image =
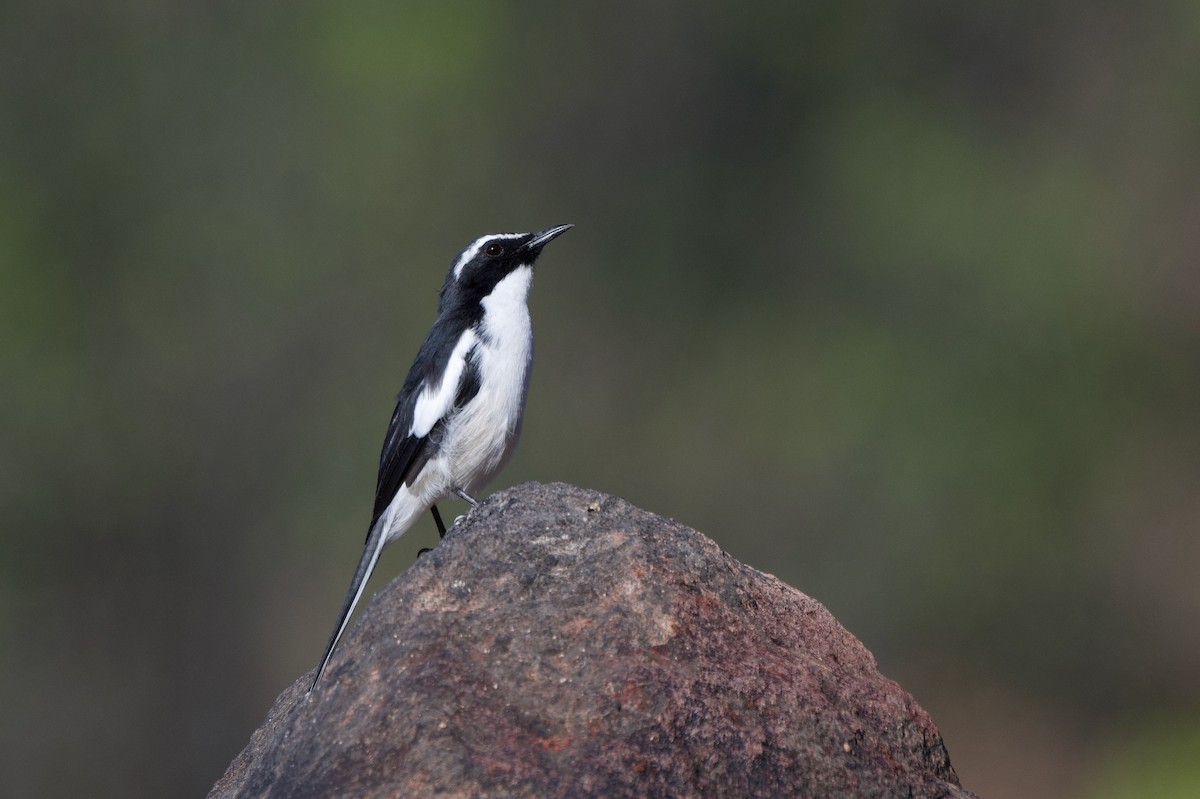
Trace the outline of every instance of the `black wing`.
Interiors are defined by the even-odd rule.
[[[480,377],[474,355],[474,335],[469,329],[455,339],[442,336],[436,324],[422,347],[400,392],[382,448],[371,527],[375,525],[402,485],[411,485],[427,462],[436,454],[448,422],[479,391]],[[429,428],[414,432],[414,419],[420,414],[423,427]],[[454,386],[443,386],[441,382],[448,377],[454,380]]]

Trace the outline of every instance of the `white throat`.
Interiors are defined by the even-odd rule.
[[[533,270],[531,266],[520,266],[499,281],[490,294],[480,301],[484,310],[482,332],[484,337],[501,350],[518,349],[531,338],[532,332],[527,300],[532,284]],[[520,365],[524,368],[524,356]]]

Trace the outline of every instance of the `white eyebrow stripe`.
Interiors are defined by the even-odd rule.
[[[452,270],[455,280],[459,278],[464,267],[477,255],[485,242],[495,239],[518,239],[529,234],[523,233],[494,233],[481,236],[464,249],[455,262]]]
[[[424,438],[440,420],[446,417],[452,409],[466,366],[467,355],[477,341],[477,335],[469,328],[460,337],[449,359],[445,370],[436,386],[426,383],[416,401],[409,435],[419,438]]]

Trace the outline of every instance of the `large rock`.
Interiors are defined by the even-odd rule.
[[[442,543],[379,593],[341,645],[317,689],[305,696],[311,672],[285,691],[209,797],[671,797],[896,796],[965,797],[935,724],[907,692],[878,672],[872,655],[817,602],[776,579],[737,562],[699,532],[606,495],[565,485],[528,484],[493,495],[450,531]]]

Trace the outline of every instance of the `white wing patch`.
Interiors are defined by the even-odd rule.
[[[478,339],[473,330],[468,329],[463,333],[451,354],[440,382],[436,385],[427,383],[423,388],[415,404],[412,425],[408,434],[420,438],[427,436],[434,426],[449,413],[452,408],[463,375],[466,368],[466,358]]]

